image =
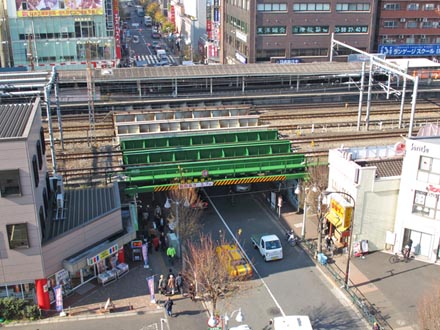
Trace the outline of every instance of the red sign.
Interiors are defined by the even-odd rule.
[[[122,58],[121,47],[120,25],[120,19],[118,9],[118,0],[114,0],[113,3],[114,22],[115,48],[116,57],[117,59],[121,59]]]
[[[436,194],[440,194],[440,186],[435,186],[430,184],[430,186],[429,184],[427,188],[428,190],[428,191]]]

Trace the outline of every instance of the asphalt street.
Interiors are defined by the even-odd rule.
[[[322,276],[321,272],[307,254],[298,246],[292,247],[283,240],[283,232],[274,215],[268,212],[258,199],[249,194],[237,194],[233,205],[228,197],[212,198],[213,202],[222,213],[212,212],[209,218],[205,220],[205,231],[215,233],[220,230],[225,231],[226,223],[227,239],[233,241],[231,233],[235,235],[241,228],[241,236],[237,238],[254,265],[256,275],[253,281],[244,284],[245,288],[241,293],[221,302],[221,314],[230,312],[240,308],[245,316],[245,322],[255,329],[263,329],[272,317],[280,315],[309,315],[315,329],[366,329],[365,321],[351,308],[351,303],[341,294],[339,289]],[[284,260],[265,262],[251,244],[250,236],[259,233],[277,234],[283,242]],[[220,195],[224,196],[224,191],[218,191]],[[210,195],[215,192],[211,190]]]

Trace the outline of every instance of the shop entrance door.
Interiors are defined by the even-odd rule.
[[[413,242],[412,247],[414,254],[419,256],[430,257],[430,253],[431,249],[432,241],[433,236],[429,234],[408,229],[405,229],[403,245],[403,248],[407,242],[409,237]]]

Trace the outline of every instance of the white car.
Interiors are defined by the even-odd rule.
[[[133,23],[131,24],[132,28],[137,28],[135,29],[139,28],[139,23]]]
[[[233,190],[238,193],[243,192],[247,192],[251,191],[252,185],[250,184],[238,184],[233,187]]]

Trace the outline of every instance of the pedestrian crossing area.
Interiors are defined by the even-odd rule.
[[[153,55],[135,55],[131,60],[131,62],[136,62],[137,66],[146,66],[144,65],[150,66],[159,65],[163,64],[163,62],[159,56]],[[176,61],[174,57],[169,55],[166,55],[167,60],[170,65],[177,65]]]

